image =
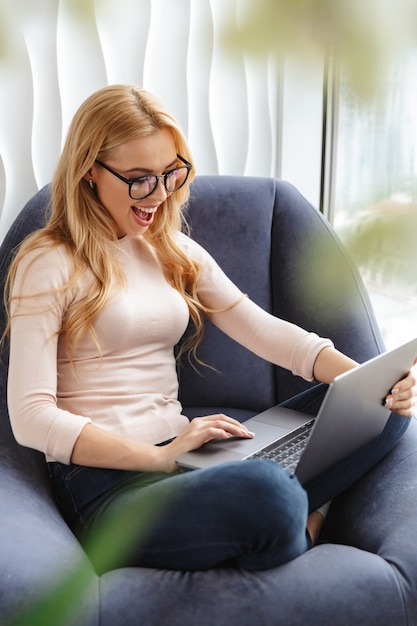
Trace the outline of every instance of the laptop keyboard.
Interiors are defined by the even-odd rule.
[[[247,457],[247,459],[263,459],[272,460],[280,464],[280,466],[289,471],[293,472],[297,466],[298,462],[310,436],[315,419],[312,420],[300,427],[292,431],[275,443],[271,444]]]

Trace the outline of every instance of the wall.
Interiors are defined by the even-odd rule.
[[[154,92],[176,116],[188,136],[198,173],[240,174],[284,177],[292,182],[317,206],[319,199],[321,147],[322,77],[320,73],[307,77],[292,63],[281,64],[274,58],[255,59],[246,57],[241,51],[225,48],[222,34],[224,25],[239,19],[240,0],[12,0],[0,0],[1,48],[0,66],[0,241],[17,212],[34,192],[50,180],[71,118],[79,104],[92,92],[110,83],[136,83]]]

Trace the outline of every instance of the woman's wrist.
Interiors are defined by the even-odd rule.
[[[154,446],[156,453],[156,469],[153,471],[159,471],[169,473],[175,472],[178,467],[175,461],[175,454],[172,447],[172,443],[162,446]]]

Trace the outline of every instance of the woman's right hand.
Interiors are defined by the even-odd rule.
[[[194,418],[174,440],[160,449],[165,459],[166,466],[163,471],[172,472],[179,468],[175,460],[183,453],[200,448],[204,444],[215,439],[228,439],[234,436],[241,438],[252,438],[254,435],[247,428],[244,424],[234,419],[223,414],[214,414],[202,417]]]
[[[172,442],[164,446],[158,446],[114,434],[90,423],[83,428],[75,443],[71,458],[71,463],[88,466],[136,471],[161,472],[172,472],[179,468],[175,461],[181,454],[198,448],[208,441],[215,439],[227,439],[233,436],[244,438],[252,438],[253,434],[249,432],[245,425],[221,413],[193,419]]]

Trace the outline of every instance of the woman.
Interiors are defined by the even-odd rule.
[[[10,358],[8,400],[13,431],[19,443],[45,452],[56,498],[68,523],[84,542],[107,516],[150,497],[164,504],[144,537],[140,527],[127,564],[189,570],[229,565],[253,570],[274,567],[303,553],[316,540],[324,516],[315,510],[354,481],[393,447],[407,427],[417,393],[415,371],[394,385],[385,402],[393,412],[384,434],[363,452],[348,472],[344,466],[334,468],[328,485],[325,476],[307,492],[275,463],[264,461],[232,463],[204,471],[181,473],[175,462],[179,455],[215,438],[252,437],[245,425],[225,415],[208,415],[188,422],[179,405],[174,349],[192,317],[195,333],[188,348],[193,353],[202,335],[205,317],[248,349],[306,379],[327,382],[357,364],[336,350],[331,342],[267,314],[245,297],[201,247],[183,233],[181,208],[187,200],[193,173],[188,145],[176,122],[149,93],[132,86],[111,86],[91,95],[75,115],[52,183],[52,215],[44,228],[29,237],[18,252],[9,273]],[[286,404],[300,410],[318,411],[325,389],[319,385]]]

